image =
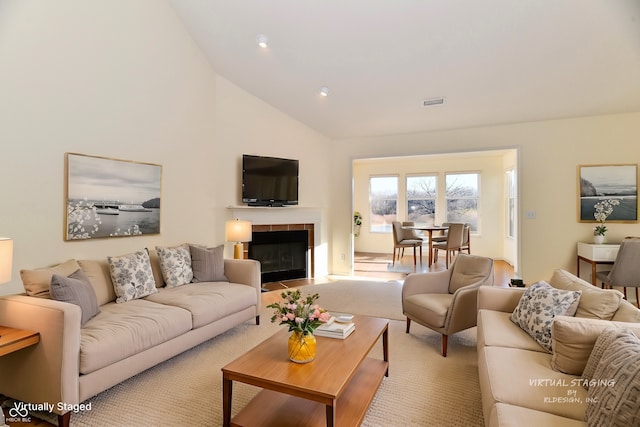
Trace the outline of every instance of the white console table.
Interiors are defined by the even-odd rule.
[[[580,277],[580,261],[588,262],[591,266],[591,281],[594,286],[596,285],[596,268],[597,264],[613,264],[616,258],[620,245],[618,244],[595,244],[580,242],[578,242],[577,251],[577,276]]]

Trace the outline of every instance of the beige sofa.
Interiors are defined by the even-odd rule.
[[[149,368],[226,331],[235,326],[252,319],[259,325],[260,301],[260,263],[253,260],[219,260],[220,268],[224,262],[224,275],[229,281],[192,283],[170,288],[164,286],[157,257],[150,256],[157,293],[117,304],[107,260],[68,261],[59,272],[69,275],[74,265],[79,265],[95,290],[100,312],[81,326],[81,307],[72,303],[24,295],[0,296],[0,325],[40,332],[40,344],[0,358],[0,394],[27,403],[36,404],[51,403],[61,425],[68,425],[71,413],[65,408],[77,408],[81,402]],[[36,273],[46,275],[49,270],[37,270]]]
[[[601,290],[563,270],[556,270],[548,283],[555,288],[582,291],[575,316],[557,316],[551,325],[552,353],[547,352],[526,332],[509,319],[524,292],[525,288],[508,288],[480,287],[478,297],[478,365],[485,426],[586,426],[586,411],[589,400],[581,376],[595,342],[601,332],[610,327],[631,327],[636,335],[640,335],[640,310],[622,298],[619,292],[611,290]]]

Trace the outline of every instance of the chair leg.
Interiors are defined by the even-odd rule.
[[[636,301],[636,305],[640,308],[640,304],[639,293],[638,287],[635,288]]]
[[[393,255],[392,266],[395,266],[396,256],[396,248],[394,247],[393,251]]]
[[[447,353],[447,349],[448,337],[446,334],[442,334],[442,356],[445,357],[446,357]]]
[[[417,260],[416,255],[417,257],[416,250],[416,246],[413,246],[413,254],[414,266],[414,270],[417,264]]]
[[[411,319],[407,317],[406,320],[406,333],[409,333],[410,329],[411,321]]]
[[[623,289],[624,299],[627,300],[627,291],[626,287],[623,287]]]

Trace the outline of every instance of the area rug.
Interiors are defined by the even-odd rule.
[[[264,309],[260,327],[249,321],[192,349],[138,375],[90,399],[91,410],[72,414],[71,426],[158,426],[162,425],[217,426],[222,425],[222,367],[284,327],[268,322],[270,309]],[[440,335],[415,323],[410,334],[404,333],[405,323],[399,320],[391,320],[389,333],[390,359],[389,377],[384,378],[362,425],[368,427],[440,426],[483,426],[483,421],[477,368],[476,335],[475,328],[451,336],[449,340],[449,355],[444,359],[440,354]],[[364,282],[321,285],[314,285],[321,295],[322,303],[331,309],[359,314],[379,316],[383,313],[394,319],[402,316],[397,303],[400,284],[383,281],[379,286]],[[238,382],[234,385],[232,413],[236,414],[260,390]],[[382,358],[382,347],[380,343],[372,349],[371,357]],[[45,413],[36,415],[52,423],[56,419]]]

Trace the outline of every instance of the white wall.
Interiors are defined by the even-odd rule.
[[[0,294],[22,292],[19,269],[43,267],[72,258],[85,259],[117,255],[161,244],[178,244],[186,241],[209,244],[223,244],[227,205],[238,204],[239,160],[243,152],[290,156],[301,160],[302,203],[327,207],[326,161],[328,148],[327,139],[218,77],[167,2],[154,0],[80,2],[73,0],[44,1],[38,0],[0,1],[0,183],[0,236],[14,238],[14,263],[12,283],[0,286]],[[64,187],[64,152],[71,152],[161,164],[163,168],[161,235],[68,242],[63,241]],[[318,244],[327,249],[326,239]]]
[[[334,217],[332,262],[334,273],[351,271],[350,260],[340,261],[339,253],[352,253],[351,227],[353,206],[351,202],[352,160],[359,158],[431,154],[492,149],[518,148],[520,159],[520,239],[521,245],[520,270],[525,281],[548,279],[555,268],[564,268],[576,272],[576,241],[592,241],[592,224],[577,222],[577,166],[587,164],[617,164],[640,163],[640,151],[637,147],[640,140],[640,113],[634,113],[484,127],[425,133],[375,137],[336,141],[333,146],[334,160],[332,212]],[[614,243],[629,235],[640,235],[640,224],[611,223],[609,227],[608,239]],[[536,219],[523,219],[522,214],[529,210],[536,212]]]

